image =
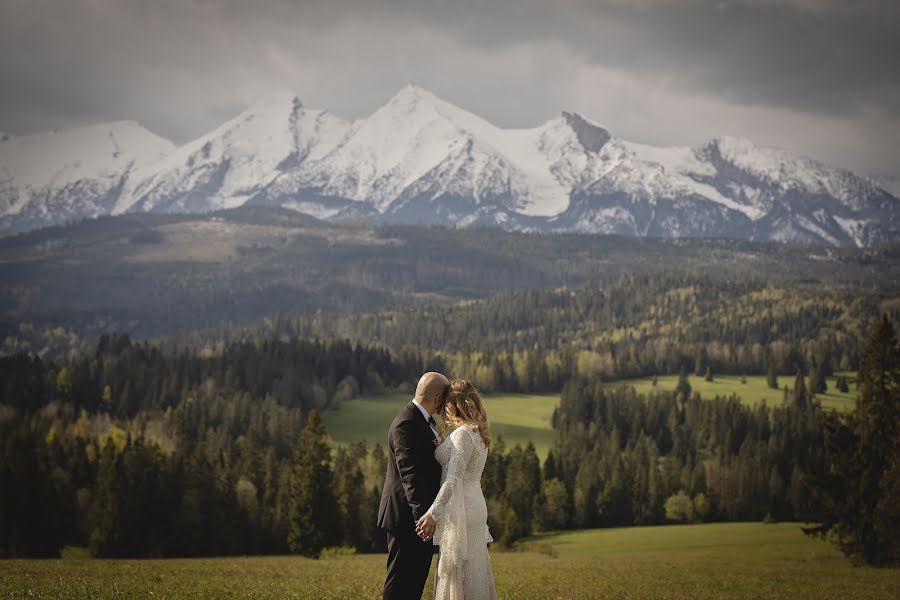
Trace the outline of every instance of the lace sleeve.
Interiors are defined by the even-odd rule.
[[[451,443],[450,450],[450,456],[447,466],[446,474],[435,500],[427,512],[439,520],[446,513],[456,490],[461,487],[463,475],[474,450],[474,442],[464,427],[460,427],[451,433],[450,438]]]

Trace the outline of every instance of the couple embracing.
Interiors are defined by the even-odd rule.
[[[470,382],[463,380],[448,381],[441,373],[428,372],[418,382],[415,398],[394,420],[389,430],[389,456],[386,479],[379,509],[378,526],[387,531],[388,559],[383,598],[395,600],[420,599],[430,568],[434,545],[441,547],[435,582],[435,600],[492,600],[497,598],[487,547],[492,540],[487,525],[487,509],[481,487],[481,476],[485,464],[490,437],[487,419],[479,394]],[[435,420],[433,414],[440,414],[446,426],[456,428],[444,437]]]

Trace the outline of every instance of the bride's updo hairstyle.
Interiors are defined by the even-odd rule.
[[[479,395],[473,384],[465,380],[453,380],[450,385],[446,401],[443,407],[443,417],[445,422],[456,427],[463,426],[469,426],[479,433],[486,447],[490,445],[491,438],[488,423],[488,419]]]

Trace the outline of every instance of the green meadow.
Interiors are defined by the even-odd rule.
[[[507,447],[533,442],[539,455],[543,458],[552,445],[556,435],[551,426],[552,413],[558,404],[559,398],[556,394],[537,395],[521,394],[484,394],[483,399],[485,408],[488,413],[493,436],[502,436]],[[345,444],[364,439],[369,444],[380,443],[386,447],[388,429],[393,419],[412,398],[406,394],[387,394],[376,396],[366,396],[346,401],[337,409],[325,412],[324,421],[328,431],[336,443]]]
[[[708,382],[701,376],[689,376],[688,380],[693,390],[699,392],[704,399],[713,399],[716,395],[723,396],[737,395],[746,404],[754,405],[764,400],[768,406],[780,406],[784,398],[783,386],[793,387],[794,383],[794,375],[778,375],[778,383],[781,389],[773,389],[768,387],[765,376],[746,376],[746,383],[742,383],[740,376],[728,375],[714,376],[713,382]],[[827,378],[827,391],[823,394],[817,394],[816,397],[825,409],[848,410],[853,408],[857,394],[853,380],[855,373],[844,373],[852,380],[847,394],[837,390],[835,377]],[[657,383],[654,389],[652,377],[620,380],[610,383],[610,385],[631,385],[641,394],[649,394],[656,390],[672,391],[677,386],[678,375],[657,376]]]
[[[539,455],[544,458],[557,436],[551,426],[552,413],[560,398],[555,394],[485,394],[483,398],[494,435],[502,435],[507,447],[533,442]],[[335,442],[344,444],[364,439],[368,444],[381,443],[384,447],[387,442],[386,436],[391,421],[410,399],[409,394],[386,394],[360,397],[343,403],[337,408],[326,412],[324,416],[325,425]],[[765,376],[747,376],[744,384],[740,376],[722,375],[709,382],[698,376],[689,376],[689,384],[704,398],[737,395],[746,404],[754,405],[764,400],[768,406],[779,406],[783,401],[784,391],[768,388]],[[836,388],[836,379],[832,376],[828,381],[827,393],[816,395],[825,409],[849,410],[853,408],[856,396],[855,385],[851,382],[849,393],[841,393]],[[655,388],[650,377],[613,381],[606,385],[632,385],[640,394],[650,394],[655,390],[671,391],[677,385],[678,375],[658,376]],[[794,377],[782,375],[778,380],[780,386],[793,385]],[[847,373],[851,380],[856,374]]]
[[[854,567],[827,543],[804,536],[796,524],[736,523],[595,530],[541,535],[523,543],[519,551],[503,552],[492,548],[491,557],[499,598],[530,600],[607,598],[624,599],[794,599],[875,600],[900,598],[900,570]],[[355,555],[315,560],[291,556],[145,560],[105,560],[74,557],[57,560],[0,560],[0,597],[9,599],[30,598],[207,598],[373,599],[380,596],[386,555]],[[424,597],[431,597],[430,579]]]

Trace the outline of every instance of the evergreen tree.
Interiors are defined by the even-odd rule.
[[[555,456],[552,448],[548,453],[544,463],[543,472],[544,479],[546,480],[558,478],[558,473]]]
[[[313,410],[309,415],[307,423],[300,435],[293,457],[290,485],[290,500],[288,522],[288,545],[292,552],[311,557],[318,557],[322,549],[337,542],[339,526],[338,506],[334,497],[330,450],[326,432],[317,411]]]
[[[705,374],[709,365],[708,352],[706,346],[701,346],[696,356],[693,373],[698,376]]]
[[[827,390],[827,385],[826,372],[823,364],[819,362],[814,362],[810,371],[809,377],[810,385],[810,394],[816,394],[825,393]]]
[[[544,481],[542,485],[541,495],[543,500],[542,505],[542,510],[537,514],[540,527],[543,531],[551,531],[565,528],[568,524],[568,520],[571,513],[571,506],[565,485],[559,479],[551,478]]]
[[[808,402],[808,394],[806,389],[805,380],[802,370],[798,366],[795,378],[795,385],[793,391],[793,405],[797,408],[802,409],[806,407]]]
[[[836,383],[836,388],[842,393],[849,393],[849,386],[847,378],[844,376],[838,376]]]
[[[900,457],[900,348],[891,322],[885,314],[872,330],[868,345],[860,358],[860,394],[856,410],[846,416],[831,412],[825,420],[825,445],[828,461],[827,475],[809,478],[812,486],[827,498],[821,525],[805,530],[810,534],[830,537],[845,554],[853,560],[877,565],[900,563],[900,538],[897,534],[900,517],[897,507],[898,495],[898,464]]]
[[[94,527],[90,535],[90,551],[93,556],[114,556],[117,546],[120,526],[119,522],[120,518],[117,500],[119,492],[118,460],[114,444],[111,438],[107,438],[100,455],[100,460],[93,497],[92,519]]]
[[[686,370],[682,368],[675,390],[676,394],[680,398],[682,402],[686,402],[690,397],[692,389],[687,376]]]
[[[770,389],[778,389],[779,387],[776,373],[774,364],[771,361],[768,366],[767,373],[767,384]]]

